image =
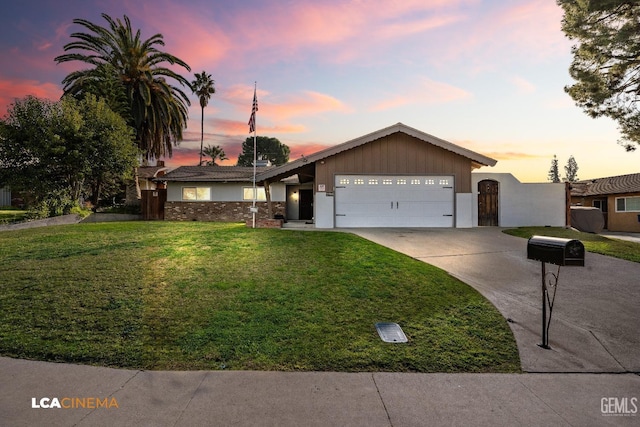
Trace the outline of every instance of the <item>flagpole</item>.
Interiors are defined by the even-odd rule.
[[[255,112],[257,100],[256,94],[257,86],[257,80],[254,84],[254,104],[252,108],[253,120],[254,145],[253,146],[253,193],[252,224],[252,228],[256,229],[256,201],[257,197],[256,176],[257,150],[256,135]]]

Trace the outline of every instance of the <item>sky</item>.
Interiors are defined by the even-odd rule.
[[[291,148],[291,160],[350,140],[399,122],[497,160],[497,166],[480,168],[481,172],[510,172],[522,182],[545,182],[554,154],[558,159],[561,175],[570,155],[577,160],[579,180],[640,172],[640,149],[628,154],[617,142],[620,137],[616,123],[606,118],[592,119],[581,111],[563,89],[573,82],[568,72],[572,43],[561,31],[562,10],[551,0],[262,0],[223,1],[219,0],[1,0],[0,35],[0,116],[4,116],[14,100],[29,95],[56,100],[62,95],[62,79],[72,71],[86,67],[81,63],[54,63],[73,32],[87,30],[71,22],[78,17],[104,26],[103,12],[117,19],[127,15],[144,40],[158,33],[164,35],[164,50],[189,63],[191,71],[177,70],[190,81],[202,70],[213,76],[216,90],[204,112],[204,145],[221,145],[230,159],[220,164],[234,166],[243,141],[249,136],[247,123],[250,116],[255,82],[258,96],[257,134],[277,138]],[[198,165],[201,111],[198,99],[186,89],[192,99],[185,137],[166,162],[169,166]]]

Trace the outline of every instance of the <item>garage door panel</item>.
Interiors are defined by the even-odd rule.
[[[338,175],[335,182],[336,227],[453,227],[454,200],[453,176],[414,176]]]

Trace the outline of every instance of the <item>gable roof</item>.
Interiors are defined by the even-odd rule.
[[[571,184],[571,195],[582,197],[604,195],[630,193],[640,193],[640,173],[632,174],[578,181]]]
[[[137,168],[137,173],[139,178],[151,179],[157,177],[161,171],[165,172],[170,170],[170,167],[158,166],[141,166]]]
[[[253,182],[254,167],[224,166],[182,166],[175,169],[158,179],[164,181],[171,181],[184,182],[191,181],[214,182]],[[264,167],[256,167],[256,174],[270,168]]]
[[[436,146],[452,152],[467,158],[480,165],[487,166],[493,166],[498,162],[493,159],[446,141],[403,124],[404,123],[399,123],[363,136],[312,154],[261,173],[256,179],[261,180],[268,179],[280,176],[284,176],[288,173],[293,175],[295,170],[306,165],[374,141],[398,132],[401,132]]]

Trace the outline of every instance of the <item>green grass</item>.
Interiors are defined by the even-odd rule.
[[[199,369],[442,372],[518,372],[520,367],[516,343],[505,320],[494,307],[476,291],[441,270],[347,233],[249,229],[239,224],[149,222],[124,222],[51,227],[0,233],[0,353],[5,356],[145,369]],[[382,343],[373,325],[380,321],[399,322],[410,341],[406,344]]]
[[[18,222],[24,220],[27,213],[27,211],[15,208],[9,207],[0,207],[0,224],[4,224]]]
[[[640,262],[640,244],[633,242],[616,239],[611,239],[595,234],[576,231],[559,227],[519,227],[521,228],[503,230],[506,233],[518,237],[529,238],[533,235],[543,235],[545,236],[577,239],[581,241],[587,251],[635,262]]]

